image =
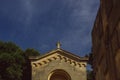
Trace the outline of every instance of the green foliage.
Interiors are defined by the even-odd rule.
[[[0,40],[0,80],[21,80],[23,70],[22,69],[23,66],[22,66],[25,62],[25,60],[23,56],[23,52],[18,46],[13,43],[9,42],[1,42]]]
[[[23,50],[20,50],[20,48],[18,46],[11,42],[1,42],[0,40],[0,54],[4,52],[9,53],[18,52]]]
[[[41,54],[39,52],[31,48],[27,48],[29,49],[26,49],[25,53],[24,51],[25,56],[29,57],[30,56],[39,56]]]
[[[88,64],[90,64],[92,67],[93,63],[93,55],[92,51],[89,55],[89,59]]]
[[[93,71],[91,70],[87,70],[87,80],[94,80],[94,78]]]
[[[93,70],[87,70],[87,80],[94,80],[94,77]],[[88,58],[89,56],[88,64],[92,66],[90,67],[93,68],[93,52],[91,52],[90,54],[89,52]]]
[[[40,56],[40,53],[34,49],[30,48],[29,48],[25,50],[24,53],[25,62],[23,70],[23,76],[22,80],[31,80],[31,65],[29,59],[30,56]]]
[[[21,80],[22,73],[22,69],[20,68],[23,66],[14,64],[10,66],[6,69],[7,74],[7,78],[10,80],[17,80],[15,79],[20,80]]]
[[[21,50],[20,47],[19,47],[15,44],[11,42],[4,42],[0,41],[0,80],[30,80],[31,73],[30,72],[31,66],[30,68],[30,63],[28,58],[30,57],[28,56],[39,56],[40,54],[39,52],[33,49],[29,48],[24,51]]]

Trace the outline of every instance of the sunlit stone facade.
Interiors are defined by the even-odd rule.
[[[93,66],[95,78],[95,80],[120,80],[120,0],[101,0],[100,3],[100,7],[97,15],[96,18],[92,33],[92,37],[93,51]]]
[[[86,66],[87,64],[88,58],[86,57],[79,57],[73,54],[71,54],[71,53],[61,49],[58,46],[58,49],[51,51],[44,55],[39,57],[30,58],[31,62],[32,70],[32,80],[87,80]]]

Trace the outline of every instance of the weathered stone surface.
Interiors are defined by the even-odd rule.
[[[95,78],[95,80],[120,80],[120,67],[119,69],[120,65],[120,3],[119,5],[120,1],[120,0],[100,0],[100,7],[98,11],[92,32],[92,43],[93,59],[93,67]]]
[[[54,80],[52,79],[59,80],[81,80],[79,79],[83,80],[87,80],[86,69],[87,62],[88,58],[81,58],[77,56],[63,50],[59,49],[52,51],[43,56],[39,58],[36,58],[36,60],[32,60],[31,58],[32,62],[31,60],[32,70],[32,80]]]

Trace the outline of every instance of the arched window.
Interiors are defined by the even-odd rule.
[[[48,80],[71,80],[71,78],[69,74],[65,71],[60,69],[56,69],[58,70],[53,70],[55,71],[51,72],[48,78]]]

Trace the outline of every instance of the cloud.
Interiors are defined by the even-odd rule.
[[[99,4],[99,0],[23,0],[11,1],[7,0],[6,2],[5,0],[3,1],[4,2],[0,1],[0,13],[3,16],[7,17],[7,20],[10,21],[11,25],[13,29],[11,32],[9,32],[12,36],[12,38],[16,38],[15,39],[20,41],[20,44],[22,40],[23,42],[22,46],[27,46],[31,44],[33,46],[40,47],[38,48],[44,49],[48,48],[52,45],[50,44],[55,44],[55,41],[59,40],[62,42],[63,46],[63,48],[69,51],[77,53],[78,52],[83,51],[80,53],[86,53],[90,51],[91,43],[91,31],[94,21],[93,23],[96,14],[97,12],[97,8],[99,7],[95,7]]]
[[[81,51],[80,52],[79,54],[85,54],[90,52],[91,46],[91,32],[93,25],[94,21],[97,11],[98,7],[94,6],[99,4],[100,3],[96,0],[89,1],[87,0],[70,0],[70,4],[69,2],[71,8],[73,9],[70,18],[69,16],[69,21],[70,25],[72,25],[70,29],[69,27],[68,31],[67,29],[64,35],[61,40],[64,45],[63,46],[64,48],[70,50],[68,51],[77,52]]]
[[[32,0],[21,0],[22,13],[27,14],[25,15],[21,18],[26,18],[22,21],[26,23],[23,24],[29,25],[31,22],[31,21],[33,14],[33,9],[34,11],[33,6],[33,5],[31,1]]]
[[[48,33],[46,31],[46,34],[42,35],[44,39],[47,37],[48,38],[52,38],[49,36],[45,36],[51,34],[53,35],[51,36],[57,36],[58,32],[57,34],[56,31],[59,32],[60,29],[63,28],[61,32],[62,32],[62,36],[60,35],[58,35],[59,38],[63,45],[63,48],[69,51],[74,52],[80,52],[79,54],[87,53],[90,52],[91,46],[91,32],[97,10],[98,7],[95,6],[99,4],[99,1],[97,0],[90,0],[92,1],[84,0],[67,0],[55,1],[57,0],[49,1],[48,3],[48,0],[44,1],[40,1],[36,0],[37,1],[27,0],[22,0],[24,4],[25,8],[26,6],[25,11],[26,11],[28,15],[26,17],[27,26],[26,30],[28,31],[28,26],[30,30],[30,32],[34,30],[34,28],[32,25],[31,27],[27,25],[33,23],[37,16],[38,17],[42,19],[37,19],[40,21],[43,23],[43,22],[47,22],[47,23],[42,25],[40,23],[41,28],[38,28],[44,31],[50,29],[52,29],[52,31]],[[39,47],[46,49],[44,48],[48,48],[48,45],[46,44],[43,44]],[[39,42],[41,39],[42,38],[38,39],[38,43],[42,43],[40,42]],[[36,28],[37,30],[37,25],[36,24]],[[62,26],[61,28],[58,26]],[[68,23],[68,24],[66,23],[67,21]],[[54,17],[55,15],[55,19]],[[48,22],[46,21],[50,21]],[[49,29],[46,29],[47,28]]]
[[[87,52],[87,48],[89,48],[89,51],[91,46],[91,41],[90,30],[87,31],[85,26],[82,30],[82,27],[79,28],[81,29],[68,30],[67,33],[69,34],[65,34],[64,37],[62,37],[61,41],[63,45],[63,49],[65,49],[69,51],[74,52],[77,54],[85,54],[89,52],[88,50]]]

